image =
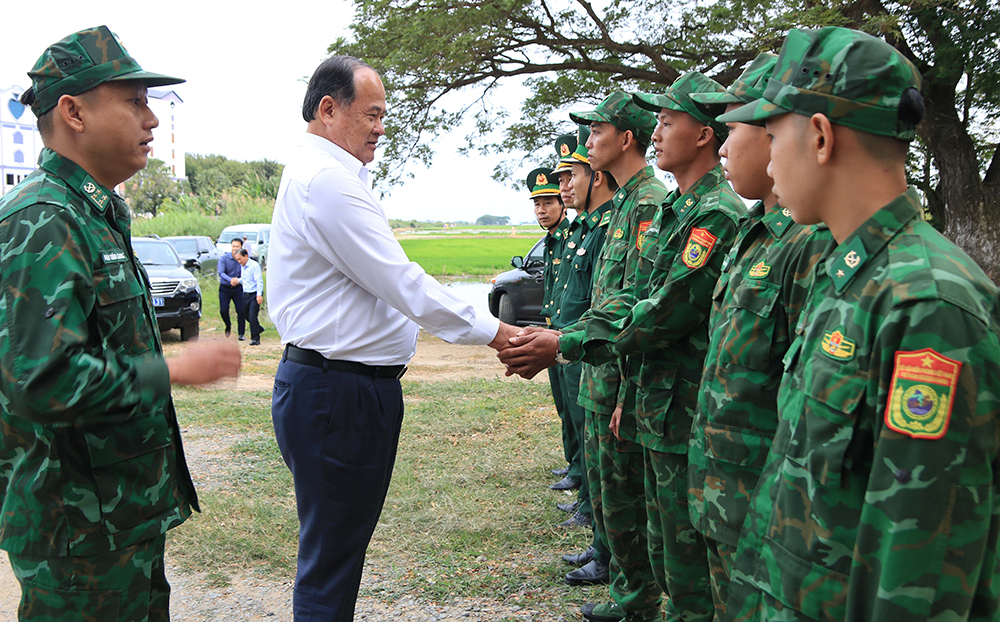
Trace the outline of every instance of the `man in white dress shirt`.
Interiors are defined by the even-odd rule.
[[[239,282],[243,290],[243,298],[242,303],[243,315],[247,318],[251,333],[251,340],[249,345],[254,346],[260,345],[260,336],[263,331],[258,320],[260,306],[263,302],[263,286],[262,272],[259,263],[250,259],[248,249],[241,249],[234,254],[241,267],[241,275]]]
[[[286,346],[274,383],[272,414],[278,445],[293,475],[300,523],[299,553],[293,604],[295,622],[352,620],[366,549],[381,511],[392,472],[403,413],[400,379],[415,351],[419,325],[449,343],[486,344],[500,350],[517,331],[453,295],[408,259],[393,235],[383,211],[372,192],[366,164],[372,162],[379,138],[384,134],[385,94],[381,79],[370,66],[352,57],[335,56],[321,63],[310,80],[302,111],[308,126],[301,145],[284,168],[273,217],[269,253],[267,289],[270,316]]]

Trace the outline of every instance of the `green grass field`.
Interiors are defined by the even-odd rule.
[[[525,256],[539,237],[446,237],[424,238],[408,237],[400,239],[400,243],[410,259],[418,263],[430,274],[437,276],[482,275],[493,275],[510,269],[510,258],[516,255]]]

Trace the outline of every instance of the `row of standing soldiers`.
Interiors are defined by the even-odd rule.
[[[614,92],[594,110],[569,115],[580,126],[577,140],[559,138],[559,168],[532,170],[527,183],[536,204],[562,196],[580,214],[546,235],[546,328],[527,329],[501,357],[510,372],[529,377],[549,366],[554,396],[564,415],[564,442],[583,449],[567,458],[582,484],[577,512],[593,518],[593,544],[586,552],[564,557],[583,566],[566,577],[571,584],[609,580],[612,602],[583,605],[589,620],[998,620],[1000,599],[998,461],[1000,442],[1000,325],[997,288],[968,256],[924,221],[919,194],[906,186],[905,157],[923,113],[919,73],[903,55],[880,39],[844,28],[790,31],[779,55],[760,54],[728,89],[696,71],[683,75],[663,94]],[[669,192],[644,159],[652,143],[658,167],[672,174],[679,187]]]

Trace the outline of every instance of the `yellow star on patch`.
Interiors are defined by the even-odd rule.
[[[843,270],[838,270],[836,274],[839,277],[843,277],[845,274]]]
[[[924,367],[932,367],[934,363],[934,359],[932,357],[928,356],[921,360],[923,368]]]

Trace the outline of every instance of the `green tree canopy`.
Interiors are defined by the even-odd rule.
[[[125,183],[125,197],[132,210],[137,213],[148,213],[155,217],[159,208],[168,200],[176,200],[180,195],[181,187],[179,183],[172,178],[170,168],[161,160],[151,158],[145,167]]]
[[[385,151],[377,172],[383,189],[409,176],[408,160],[429,163],[437,137],[456,130],[469,117],[476,123],[468,144],[486,154],[506,154],[510,157],[493,171],[497,179],[512,179],[525,159],[541,151],[548,158],[552,138],[571,128],[566,114],[570,107],[595,104],[612,90],[662,90],[684,71],[699,70],[727,85],[754,56],[765,50],[777,51],[788,28],[836,25],[863,29],[887,40],[914,62],[923,74],[927,111],[911,167],[912,181],[922,189],[935,222],[996,278],[1000,275],[1000,151],[995,117],[1000,110],[1000,5],[994,0],[718,0],[612,0],[597,6],[586,0],[356,0],[350,38],[337,39],[328,51],[357,56],[372,64],[383,76],[389,107]],[[500,85],[521,79],[531,91],[516,117],[490,99]]]

